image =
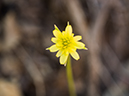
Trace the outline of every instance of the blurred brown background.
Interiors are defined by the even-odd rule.
[[[0,96],[69,96],[65,67],[59,64],[59,59],[54,55],[57,53],[51,53],[45,49],[53,44],[50,39],[53,35],[52,32],[54,28],[53,25],[55,24],[63,31],[66,26],[68,20],[73,27],[73,30],[76,35],[82,35],[83,39],[81,40],[85,43],[89,50],[88,51],[82,50],[78,51],[80,55],[80,60],[76,61],[72,59],[72,64],[75,84],[77,96],[129,96],[129,0],[0,0]]]

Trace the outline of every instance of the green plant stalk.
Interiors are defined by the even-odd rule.
[[[71,63],[71,57],[69,55],[68,58],[66,66],[66,71],[67,75],[68,85],[70,96],[78,96],[76,94],[74,82],[73,77]]]

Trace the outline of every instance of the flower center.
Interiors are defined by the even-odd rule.
[[[70,43],[70,39],[68,38],[63,38],[62,41],[63,48],[67,48],[68,47]]]

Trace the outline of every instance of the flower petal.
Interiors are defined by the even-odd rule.
[[[59,50],[56,55],[56,57],[62,56],[61,55],[63,51]]]
[[[46,49],[51,51],[49,52],[55,52],[59,50],[56,45],[53,45],[50,47]]]
[[[89,49],[85,47],[83,49],[87,50]]]
[[[77,47],[75,48],[81,49],[85,49],[85,44],[81,42],[76,42],[75,46]]]
[[[76,60],[78,60],[80,58],[78,53],[75,51],[74,51],[70,53],[72,57]]]
[[[76,47],[74,46],[70,46],[68,49],[69,54],[70,53],[76,51]]]
[[[78,41],[82,39],[82,36],[76,36],[75,35],[74,40]]]
[[[68,55],[70,54],[62,54],[60,57],[60,64],[65,64],[68,58]]]
[[[60,31],[55,29],[54,31],[53,29],[53,33],[55,37],[61,37],[61,35],[62,35]]]
[[[55,29],[59,31],[60,31],[58,27],[54,24]]]
[[[63,38],[65,35],[66,37],[66,32],[64,31],[62,31]]]
[[[57,42],[57,38],[53,37],[52,36],[51,40],[54,44],[55,43]]]
[[[65,29],[65,32],[69,35],[73,34],[72,33],[72,26],[71,25],[67,25]]]

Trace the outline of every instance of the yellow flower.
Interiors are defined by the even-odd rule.
[[[87,51],[87,48],[86,48],[84,43],[78,41],[82,39],[82,37],[78,35],[79,36],[74,36],[74,34],[72,32],[72,27],[73,26],[69,25],[69,21],[66,27],[64,32],[63,30],[62,32],[58,29],[56,25],[54,25],[55,29],[54,31],[53,29],[53,33],[55,37],[52,37],[51,40],[54,44],[55,42],[55,44],[48,48],[46,49],[49,50],[51,51],[49,52],[54,52],[58,51],[56,55],[56,57],[60,57],[60,63],[62,64],[66,64],[68,56],[69,56],[69,53],[74,59],[78,60],[80,58],[77,52],[75,51],[78,49],[86,49]]]

